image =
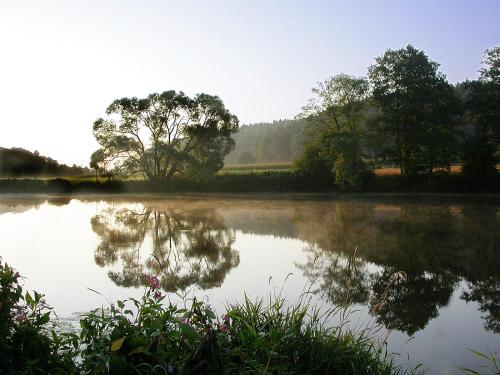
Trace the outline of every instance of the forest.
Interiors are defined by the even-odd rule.
[[[295,119],[291,120],[279,120],[268,123],[261,123],[245,125],[240,126],[239,131],[232,136],[235,142],[235,148],[225,157],[225,164],[244,164],[259,163],[282,162],[292,162],[300,158],[302,153],[304,140],[303,136],[304,130],[307,126],[307,121],[300,119]]]

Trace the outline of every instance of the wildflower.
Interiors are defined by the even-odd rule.
[[[27,316],[26,312],[22,311],[17,314],[16,319],[19,323],[20,322],[27,320]]]
[[[158,290],[156,290],[154,294],[154,298],[157,300],[158,300],[163,297],[162,293]]]
[[[227,333],[229,329],[229,326],[226,324],[221,324],[220,327],[220,331],[224,333]]]
[[[167,368],[167,373],[171,374],[175,374],[177,371],[176,367],[174,365],[170,364],[169,364]]]
[[[160,282],[158,278],[157,277],[153,275],[154,276],[150,276],[149,279],[150,286],[153,290],[160,289]]]

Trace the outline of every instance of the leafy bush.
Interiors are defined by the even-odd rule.
[[[209,306],[195,300],[190,309],[180,309],[170,303],[167,307],[162,303],[163,297],[151,288],[146,291],[141,301],[133,299],[120,302],[107,313],[103,310],[93,312],[81,321],[82,328],[81,339],[85,348],[82,353],[82,370],[87,373],[103,374],[107,373],[126,374],[167,374],[171,373],[188,374],[274,373],[279,374],[355,374],[360,373],[391,374],[399,371],[389,363],[380,360],[380,352],[367,337],[356,337],[351,334],[343,334],[339,330],[325,327],[317,314],[309,315],[305,305],[286,306],[284,300],[278,299],[267,305],[260,301],[252,302],[246,298],[242,305],[230,305],[224,318],[218,319]],[[128,307],[131,302],[137,313]]]
[[[305,185],[320,190],[333,185],[334,179],[332,168],[332,162],[323,153],[322,148],[316,145],[307,145],[304,150],[302,157],[296,162],[295,172],[299,179],[304,182]]]
[[[58,333],[57,328],[51,320],[51,309],[46,304],[42,295],[35,292],[33,296],[27,292],[23,294],[22,288],[19,284],[19,274],[7,264],[0,263],[0,373],[11,374],[67,374],[78,373],[74,360],[76,356],[77,336],[73,334]]]
[[[150,285],[140,300],[134,299],[119,301],[108,309],[93,310],[80,320],[80,334],[59,332],[51,317],[52,313],[40,294],[23,293],[18,281],[19,276],[10,266],[0,264],[0,373],[19,374],[221,374],[243,373],[328,374],[392,374],[400,371],[390,363],[381,359],[381,352],[368,337],[343,332],[338,328],[328,328],[317,312],[308,310],[305,303],[288,306],[283,299],[277,298],[266,306],[260,299],[252,303],[246,296],[243,304],[230,305],[221,319],[207,305],[194,299],[190,308],[180,308],[165,301],[165,296],[161,293],[159,280],[152,275]]]

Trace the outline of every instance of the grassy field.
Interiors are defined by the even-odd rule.
[[[264,163],[242,164],[235,164],[227,165],[218,173],[223,174],[243,174],[251,172],[253,173],[266,171],[267,172],[282,172],[291,170],[294,164],[293,162],[279,162],[275,163]],[[393,176],[401,174],[400,168],[394,167],[386,167],[382,168],[376,168],[374,171],[377,176]],[[451,174],[457,174],[461,172],[461,165],[454,165],[450,167]],[[435,171],[446,171],[446,169],[435,169]],[[500,164],[496,167],[500,172]]]
[[[219,174],[244,174],[248,173],[271,172],[286,172],[292,169],[294,163],[290,162],[274,162],[272,163],[262,163],[240,164],[235,164],[225,165]]]

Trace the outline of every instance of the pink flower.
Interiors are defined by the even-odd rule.
[[[157,301],[158,300],[163,297],[162,293],[158,290],[156,292],[155,290],[154,297]]]
[[[159,279],[155,276],[150,276],[149,279],[150,286],[153,290],[160,289],[160,283]]]
[[[224,333],[227,333],[229,329],[229,326],[227,324],[224,324],[220,325],[220,331]]]

